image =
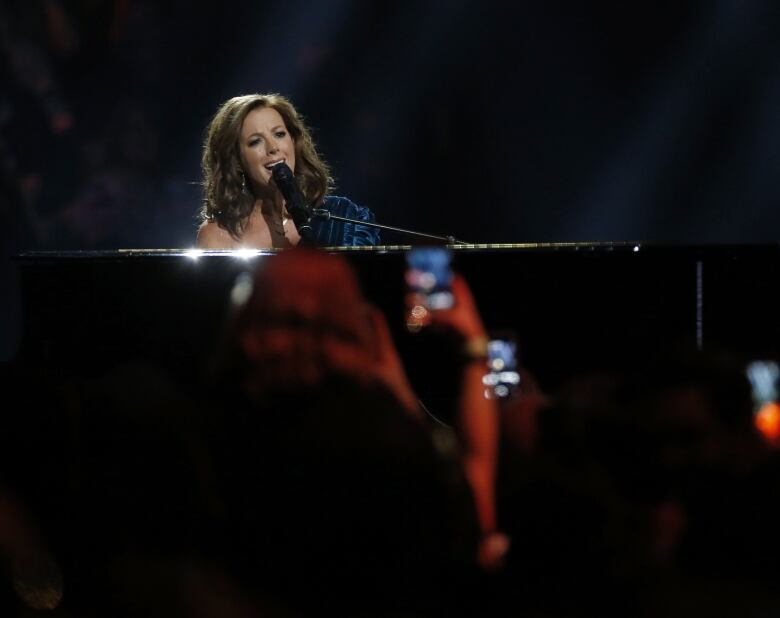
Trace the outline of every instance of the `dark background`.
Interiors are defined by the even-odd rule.
[[[380,2],[346,0],[197,3],[123,0],[32,0],[0,4],[0,213],[2,228],[2,359],[12,355],[19,338],[18,274],[9,257],[26,250],[186,247],[193,245],[200,197],[199,157],[204,128],[220,103],[231,96],[251,92],[280,92],[291,98],[314,131],[315,140],[336,174],[339,193],[373,209],[380,222],[478,242],[635,240],[692,244],[777,242],[780,217],[780,8],[773,0],[537,2]],[[404,241],[386,234],[387,243]]]

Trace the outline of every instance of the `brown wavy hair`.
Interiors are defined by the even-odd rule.
[[[200,213],[203,220],[214,220],[234,238],[238,239],[243,233],[254,207],[255,199],[248,184],[245,190],[239,152],[239,140],[241,128],[246,117],[252,110],[263,107],[273,108],[280,114],[294,142],[296,166],[295,177],[308,204],[318,207],[333,184],[328,165],[317,152],[309,130],[290,101],[279,94],[252,94],[233,97],[222,104],[209,124],[205,137],[201,163],[203,178],[204,199]]]

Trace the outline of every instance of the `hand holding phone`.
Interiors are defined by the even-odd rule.
[[[486,396],[493,396],[501,398],[510,396],[520,383],[520,375],[517,369],[517,360],[516,355],[517,345],[513,338],[505,335],[501,338],[492,337],[488,342],[488,371],[482,380],[486,387]]]
[[[407,297],[408,312],[407,317],[407,327],[410,331],[415,332],[430,323],[430,312],[449,309],[453,308],[455,300],[452,289],[453,274],[450,266],[451,254],[448,249],[437,247],[422,247],[411,249],[407,254],[407,268],[405,277],[409,293]]]

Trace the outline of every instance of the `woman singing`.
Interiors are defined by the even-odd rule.
[[[252,94],[232,98],[222,104],[208,127],[202,158],[204,201],[201,213],[202,221],[197,236],[198,247],[210,249],[259,248],[279,248],[297,245],[301,239],[287,209],[285,200],[272,176],[272,166],[284,163],[293,171],[307,206],[329,211],[333,215],[373,223],[374,217],[370,210],[355,204],[346,198],[326,195],[333,182],[327,165],[318,155],[309,131],[293,106],[287,99],[277,94]],[[311,221],[313,243],[319,246],[357,246],[378,244],[379,236],[376,228],[315,217]]]

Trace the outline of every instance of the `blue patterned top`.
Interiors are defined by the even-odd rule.
[[[380,244],[379,229],[367,226],[363,226],[330,219],[326,220],[316,217],[310,220],[316,245],[325,247],[346,246],[368,246]],[[374,214],[367,208],[357,205],[345,197],[328,196],[321,207],[334,215],[362,221],[375,222]]]

